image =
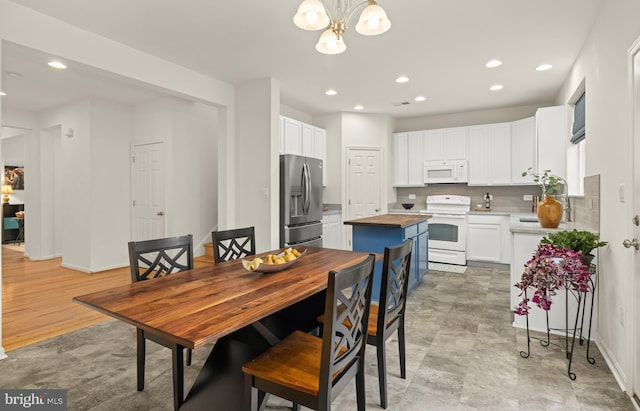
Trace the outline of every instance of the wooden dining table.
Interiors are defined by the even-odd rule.
[[[118,319],[171,342],[173,355],[173,374],[174,408],[189,410],[242,410],[243,386],[242,364],[258,355],[295,330],[311,331],[316,325],[315,318],[324,311],[324,301],[329,271],[342,269],[362,261],[369,253],[313,247],[301,247],[297,250],[306,251],[293,265],[283,271],[264,273],[246,271],[239,260],[198,268],[162,277],[74,297],[73,301]],[[183,348],[197,349],[211,342],[215,344],[185,399],[184,397],[183,364]],[[283,249],[257,255],[277,254]]]

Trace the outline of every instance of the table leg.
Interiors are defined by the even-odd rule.
[[[174,410],[178,411],[184,400],[184,368],[183,359],[184,347],[177,344],[172,349],[172,357],[173,379]]]

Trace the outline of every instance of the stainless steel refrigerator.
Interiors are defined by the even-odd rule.
[[[322,247],[322,242],[322,160],[287,154],[280,156],[280,247],[303,245]]]

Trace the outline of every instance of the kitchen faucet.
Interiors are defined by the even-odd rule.
[[[568,188],[568,184],[566,180],[563,178],[559,176],[553,176],[562,181],[564,188],[564,192],[563,196],[566,200],[565,201],[566,208],[565,206],[566,212],[566,222],[571,222],[571,214],[572,210],[571,205]]]

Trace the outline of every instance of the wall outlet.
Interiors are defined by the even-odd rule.
[[[409,194],[408,196],[409,200],[414,200],[416,199],[416,195],[414,194]]]
[[[533,195],[523,195],[523,201],[532,201],[533,199]]]

